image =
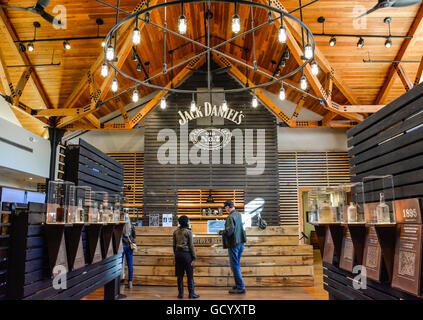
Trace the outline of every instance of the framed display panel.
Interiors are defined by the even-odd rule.
[[[340,258],[339,267],[345,270],[352,272],[355,262],[355,254],[354,247],[351,235],[349,229],[346,227],[343,228],[343,233],[342,246]]]
[[[421,209],[421,199],[417,198],[413,198],[409,199],[398,200],[394,201],[394,205],[396,214],[397,223],[401,223],[422,224]]]
[[[343,228],[339,225],[329,225],[326,227],[325,242],[323,256],[323,261],[331,264],[338,265],[340,260],[342,248]]]
[[[367,276],[371,279],[379,282],[381,281],[382,267],[382,251],[376,231],[374,227],[367,227],[366,230],[366,234],[364,251],[363,258],[363,264],[366,268],[367,272]]]

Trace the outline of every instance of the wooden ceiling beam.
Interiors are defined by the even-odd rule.
[[[14,87],[9,74],[6,63],[4,59],[3,52],[3,51],[0,47],[0,80],[5,94],[13,99],[14,94]]]
[[[258,99],[265,105],[281,120],[289,126],[291,126],[290,118],[265,94],[263,90],[259,89],[255,89],[255,93]],[[213,59],[218,65],[222,67],[226,67],[230,66],[231,67],[227,72],[237,79],[243,84],[247,82],[247,78],[230,60],[223,56],[217,54],[213,54]],[[256,85],[249,80],[248,81],[252,87]]]
[[[104,61],[104,50],[102,47],[95,62],[92,64],[87,73],[81,80],[75,88],[63,106],[63,108],[73,108],[78,101],[81,95],[86,91],[89,86],[88,80],[96,74]],[[127,23],[119,28],[118,37],[118,47],[120,50],[117,54],[118,62],[114,64],[119,68],[121,68],[132,49],[132,32],[130,32],[131,23]],[[104,79],[99,99],[103,98],[109,92],[110,84],[114,76],[114,72],[109,72],[109,75]],[[140,11],[147,7],[147,0],[141,0],[132,12],[133,13]],[[80,118],[71,122],[69,118],[61,124],[62,127],[80,119]],[[159,0],[150,0],[150,6],[155,5]],[[141,32],[146,24],[140,23],[139,26]]]
[[[357,123],[352,121],[334,120],[336,121],[330,121],[328,124],[324,125],[321,121],[296,121],[295,126],[294,124],[292,128],[350,128],[354,127]]]
[[[33,71],[33,68],[29,67],[27,67],[23,72],[15,88],[15,95],[13,99],[12,98],[12,102],[14,105],[18,105],[19,103],[20,98],[22,95],[24,89]]]
[[[329,62],[324,55],[316,45],[315,52],[315,57],[319,65],[322,70],[327,73],[329,72],[333,74],[333,81],[337,88],[338,88],[351,104],[357,105],[360,104],[359,100],[355,96],[352,91],[348,86],[343,80],[339,74],[332,68]],[[298,42],[302,42],[302,35],[300,26],[296,23],[294,23],[289,19],[284,19],[284,22],[287,28],[292,34]],[[278,9],[283,11],[288,12],[279,0],[270,0],[271,6]],[[267,5],[267,1],[263,0],[259,1]],[[278,21],[276,21],[278,28],[280,23],[278,19]]]
[[[415,86],[419,85],[422,82],[423,78],[422,80],[423,70],[423,57],[422,55],[421,61],[419,65],[415,80],[414,85]]]
[[[410,79],[407,73],[403,67],[403,66],[397,63],[394,63],[394,67],[404,87],[407,93],[410,89],[414,88],[413,87],[413,84]]]
[[[12,25],[3,8],[0,8],[0,29],[5,36],[5,40],[6,40],[8,44],[8,48],[19,61],[19,63],[26,65],[32,65],[26,53],[21,51],[17,48],[16,43],[19,39]],[[38,93],[46,108],[54,108],[40,80],[36,71],[35,70],[31,73],[31,77],[33,81]]]
[[[100,128],[101,125],[99,119],[92,114],[88,114],[86,117],[87,120],[96,127],[99,128]]]
[[[332,112],[327,112],[325,116],[324,116],[322,120],[322,124],[323,126],[327,126],[337,115],[336,113]]]
[[[408,48],[409,48],[414,41],[416,41],[415,36],[417,31],[421,26],[423,19],[423,3],[419,9],[417,14],[407,34],[409,36],[414,38],[408,38],[403,40],[401,47],[398,52],[396,56],[393,60],[396,61],[401,61],[404,57]],[[391,89],[394,83],[395,78],[394,76],[396,73],[395,62],[389,67],[386,78],[375,100],[374,104],[378,105],[380,104],[384,104]]]
[[[304,105],[307,97],[308,96],[304,94],[302,95],[301,96],[299,102],[298,102],[295,110],[292,116],[289,121],[290,123],[290,125],[294,125],[298,117],[300,112]]]

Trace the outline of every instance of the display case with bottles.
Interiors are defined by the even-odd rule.
[[[383,176],[368,176],[363,179],[363,191],[364,205],[365,219],[367,224],[378,225],[396,225],[395,200],[395,196],[393,179],[393,175],[385,175]]]
[[[66,181],[53,181],[49,181],[48,185],[47,206],[47,211],[45,223],[50,224],[63,224],[68,221],[68,215],[71,215],[72,210],[71,207],[75,200],[74,195],[73,189],[74,183]]]
[[[309,222],[315,224],[338,224],[343,221],[344,211],[344,203],[346,203],[344,191],[342,187],[316,187],[311,190],[309,194],[310,204],[310,208]]]
[[[363,182],[356,182],[358,183],[353,183],[343,184],[339,186],[343,190],[344,196],[343,194],[342,200],[339,204],[339,208],[341,213],[341,221],[346,224],[365,224],[364,209],[364,203]]]
[[[72,214],[67,221],[70,223],[75,223],[80,224],[89,222],[88,216],[92,202],[91,200],[92,194],[91,188],[86,186],[74,186],[70,188],[73,189],[74,195],[75,195],[74,200],[72,207]]]

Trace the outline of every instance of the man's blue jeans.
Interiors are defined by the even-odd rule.
[[[231,269],[234,276],[236,287],[241,290],[245,289],[245,287],[242,279],[240,263],[241,258],[243,250],[244,250],[244,244],[242,243],[233,248],[228,248],[228,254],[229,256]]]
[[[122,258],[122,265],[123,263],[124,256],[126,256],[126,260],[128,269],[128,281],[131,282],[132,282],[133,278],[133,250],[131,250],[130,246],[125,246],[123,247]]]

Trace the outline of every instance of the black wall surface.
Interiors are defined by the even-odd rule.
[[[189,132],[196,128],[225,128],[230,130],[241,129],[244,138],[243,149],[243,160],[241,164],[235,164],[235,156],[240,156],[241,152],[237,153],[233,136],[231,143],[231,164],[223,164],[222,157],[224,151],[220,150],[220,164],[212,164],[212,152],[209,153],[209,164],[192,164],[190,160],[187,164],[181,164],[180,159],[181,152],[188,152],[194,144],[188,139],[188,147],[181,147],[180,140],[180,128],[178,111],[188,111],[193,95],[173,93],[167,97],[167,110],[161,110],[159,106],[145,118],[145,145],[144,208],[143,212],[147,215],[151,213],[177,213],[177,189],[245,189],[245,204],[255,199],[262,198],[264,202],[262,215],[269,225],[279,225],[279,196],[278,173],[277,128],[275,116],[260,104],[255,110],[251,106],[252,94],[245,92],[226,94],[226,99],[229,107],[242,112],[245,116],[240,126],[226,119],[223,125],[198,125],[196,120],[188,121]],[[176,133],[178,138],[177,142],[177,164],[160,164],[157,156],[159,148],[166,142],[157,140],[159,132],[163,129],[169,129]],[[265,165],[263,173],[258,175],[247,174],[246,168],[252,168],[256,166],[247,164],[245,154],[246,146],[253,147],[253,156],[257,153],[257,129],[265,129],[265,138],[259,146],[264,147]],[[212,88],[223,88],[228,89],[242,87],[229,74],[214,74]],[[195,73],[179,87],[188,89],[207,88],[205,73]],[[254,139],[248,143],[245,135],[246,129],[252,129]],[[213,104],[219,105],[221,101],[217,97]],[[144,224],[149,220],[145,219]]]

